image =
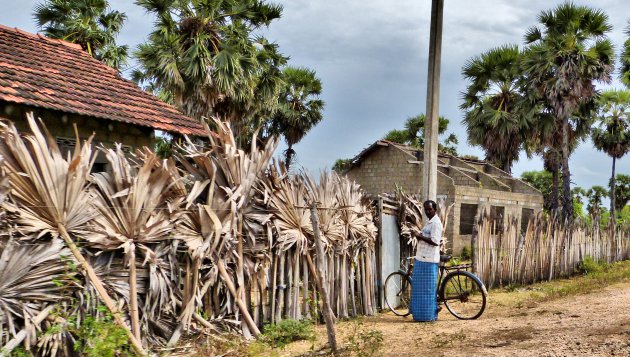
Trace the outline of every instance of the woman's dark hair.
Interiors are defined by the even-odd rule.
[[[429,204],[432,206],[433,210],[437,211],[437,205],[435,201],[431,200],[428,200],[424,202],[424,205]]]

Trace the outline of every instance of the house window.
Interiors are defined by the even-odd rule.
[[[502,206],[491,206],[490,212],[490,216],[493,220],[496,225],[496,233],[500,233],[503,232],[503,225],[505,214],[505,208]]]
[[[475,223],[475,217],[477,213],[478,208],[478,204],[464,204],[462,203],[460,207],[460,220],[459,235],[471,235],[473,231],[473,227]]]
[[[534,210],[530,208],[524,208],[522,209],[521,220],[521,232],[524,234],[526,232],[529,221],[533,218],[534,214]]]

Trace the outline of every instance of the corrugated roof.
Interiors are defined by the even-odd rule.
[[[0,100],[37,107],[133,124],[173,133],[192,135],[205,135],[205,131],[199,122],[182,114],[178,110],[141,89],[134,83],[124,78],[116,71],[88,55],[79,45],[53,39],[0,25]]]

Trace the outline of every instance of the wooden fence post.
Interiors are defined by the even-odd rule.
[[[317,212],[316,203],[312,202],[310,207],[311,217],[311,221],[313,229],[317,256],[317,265],[318,273],[316,278],[319,282],[318,286],[320,297],[322,301],[322,312],[326,325],[329,343],[334,354],[337,355],[337,347],[334,326],[334,316],[328,300],[328,288],[324,281],[325,271],[324,264],[326,264],[325,259],[324,251],[321,240],[319,228],[319,222]]]
[[[478,228],[479,222],[477,217],[475,217],[473,221],[473,229],[471,237],[471,266],[472,272],[473,274],[477,274],[477,265],[476,261],[477,257],[477,244]]]

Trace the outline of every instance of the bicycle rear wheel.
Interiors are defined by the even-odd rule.
[[[447,274],[440,287],[440,297],[444,302],[449,312],[459,319],[468,320],[476,319],[482,315],[486,306],[486,302],[487,292],[482,282],[472,273],[465,271],[459,271]]]
[[[385,301],[390,310],[396,315],[401,316],[408,316],[410,313],[411,289],[411,281],[408,275],[405,273],[399,271],[391,274],[385,279],[384,289]]]

